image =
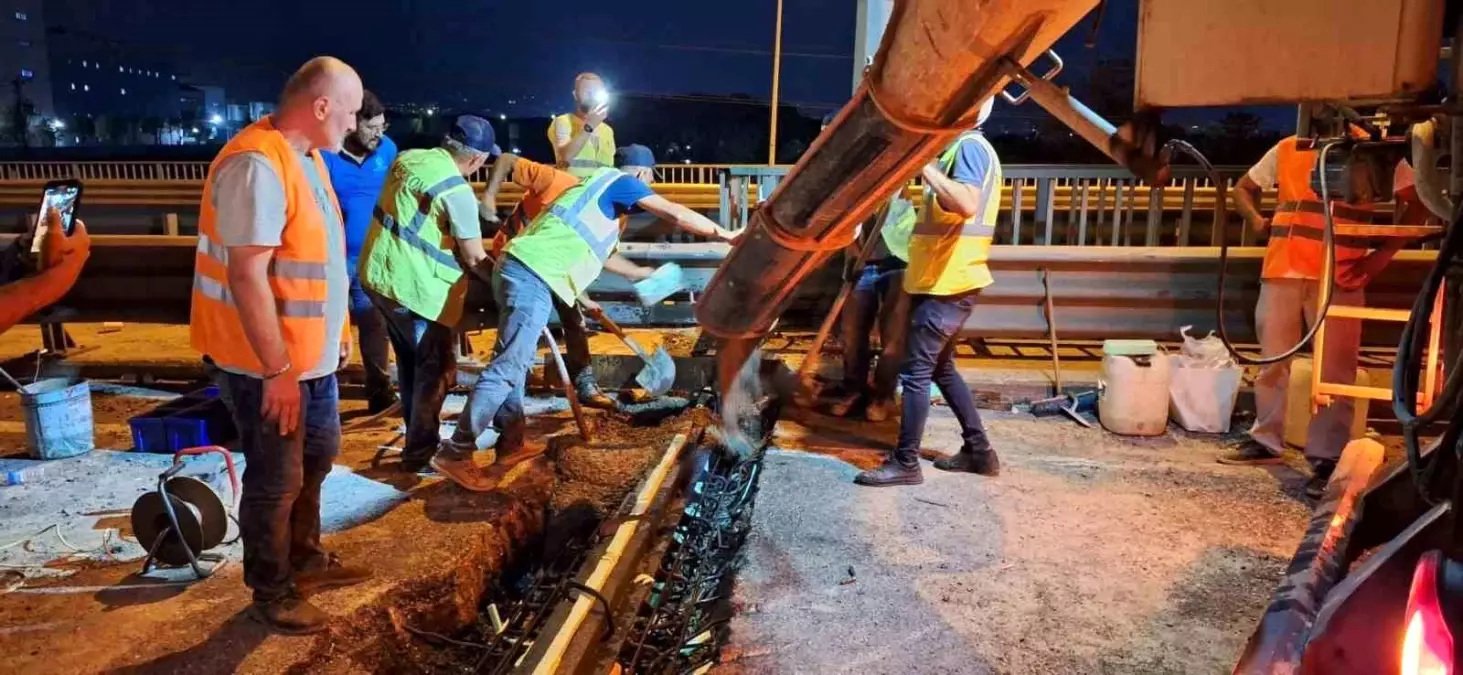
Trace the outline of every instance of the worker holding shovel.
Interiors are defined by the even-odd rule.
[[[533,364],[539,338],[547,324],[555,300],[567,305],[579,300],[607,265],[620,240],[620,216],[647,210],[692,233],[721,241],[732,241],[737,236],[690,209],[656,195],[644,181],[653,175],[654,156],[644,146],[630,146],[617,153],[618,169],[601,168],[562,193],[505,246],[492,280],[499,313],[499,324],[491,362],[478,379],[451,439],[443,443],[442,452],[464,457],[479,448],[480,441],[502,411],[513,417],[522,418],[522,393],[527,373]],[[494,484],[478,471],[453,471],[447,476],[469,491],[492,490]]]

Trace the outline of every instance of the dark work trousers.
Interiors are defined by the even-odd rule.
[[[271,601],[291,592],[294,572],[323,564],[326,555],[320,543],[321,511],[321,487],[339,450],[341,435],[338,386],[335,374],[300,382],[301,402],[297,429],[288,436],[281,436],[276,425],[262,420],[263,381],[253,377],[217,371],[215,375],[239,431],[246,464],[242,480],[239,520],[244,550],[244,580],[257,601]]]
[[[867,263],[855,283],[844,308],[842,316],[844,385],[850,393],[867,391],[872,401],[889,401],[893,399],[905,348],[904,339],[908,323],[909,295],[903,290],[904,264],[892,256],[886,260]],[[872,384],[868,379],[873,355],[869,337],[877,324],[880,336],[880,350]]]
[[[364,393],[368,402],[375,403],[391,396],[392,383],[389,371],[389,336],[385,317],[361,286],[358,280],[352,277],[350,288],[350,307],[351,321],[357,327],[359,352],[364,371]]]
[[[989,449],[989,443],[970,390],[957,371],[953,359],[955,339],[976,305],[978,290],[952,296],[912,295],[905,358],[899,377],[902,388],[902,417],[894,459],[905,466],[917,466],[921,442],[931,406],[930,387],[932,381],[937,385],[961,426],[963,441],[962,450],[979,451]]]
[[[563,333],[564,348],[566,353],[564,359],[567,372],[571,381],[577,385],[582,374],[588,373],[592,378],[592,370],[590,370],[590,354],[587,331],[583,314],[576,305],[564,303],[556,294],[553,298],[553,307],[559,318]]]
[[[454,329],[423,317],[374,292],[366,291],[382,315],[396,357],[403,415],[408,427],[402,454],[402,463],[420,468],[425,465],[437,450],[440,442],[440,414],[445,399],[456,379],[456,362],[454,348],[458,335]]]

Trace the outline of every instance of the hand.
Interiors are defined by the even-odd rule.
[[[583,312],[589,316],[598,317],[603,315],[603,309],[600,304],[587,297],[580,297],[578,302]]]
[[[80,268],[89,257],[91,242],[84,223],[80,220],[74,221],[74,229],[70,236],[66,235],[60,213],[55,210],[48,210],[48,220],[41,250],[42,269],[46,270],[67,265],[74,265],[79,273]]]
[[[933,176],[942,176],[944,173],[937,161],[931,161],[922,168],[921,175],[925,182],[927,183],[931,182]]]
[[[608,104],[601,104],[592,110],[586,117],[586,122],[591,128],[596,128],[606,120],[608,113]]]
[[[483,221],[490,225],[494,225],[495,226],[501,224],[501,219],[498,215],[495,210],[489,209],[484,211],[482,218]]]
[[[263,382],[263,394],[261,406],[261,416],[266,424],[273,423],[277,426],[280,436],[288,436],[296,431],[299,423],[301,396],[298,373],[292,368],[286,372]]]
[[[724,228],[718,227],[713,237],[721,242],[730,243],[735,243],[742,235],[745,230],[732,231]]]
[[[1268,232],[1271,225],[1271,221],[1265,218],[1261,218],[1256,221],[1250,221],[1249,224],[1255,233],[1260,234]]]
[[[337,371],[343,370],[348,364],[353,352],[353,345],[347,334],[346,338],[340,343],[339,356],[340,356]]]

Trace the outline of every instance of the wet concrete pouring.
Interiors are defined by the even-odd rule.
[[[614,607],[615,635],[600,644],[598,623],[581,660],[587,672],[690,672],[712,664],[723,672],[1221,672],[1230,668],[1303,530],[1308,509],[1298,498],[1303,475],[1291,468],[1236,469],[1212,463],[1223,439],[1172,432],[1157,439],[1125,439],[1058,420],[988,412],[988,425],[1006,466],[998,479],[941,474],[927,465],[925,486],[891,490],[858,489],[849,479],[891,445],[898,423],[866,424],[787,409],[753,478],[750,464],[722,463],[720,471],[757,496],[718,520],[741,571],[727,558],[680,577],[717,581],[688,589],[668,586],[666,571],[693,566],[684,554],[697,508],[696,480],[714,474],[713,437],[699,436],[679,485],[665,487],[663,514]],[[313,600],[336,618],[327,634],[311,638],[272,637],[242,614],[248,599],[235,562],[206,582],[163,586],[135,577],[139,548],[122,537],[78,564],[51,563],[72,573],[63,578],[26,580],[24,589],[0,599],[0,644],[16,672],[507,672],[558,627],[555,611],[587,595],[562,583],[594,562],[636,491],[675,435],[715,424],[705,411],[680,412],[647,429],[598,414],[595,443],[584,445],[560,403],[544,402],[532,420],[531,448],[492,467],[500,488],[480,495],[396,470],[393,460],[378,461],[377,446],[397,443],[397,419],[365,420],[359,400],[342,405],[347,428],[340,470],[403,494],[389,509],[326,537],[327,548],[377,567],[377,578],[362,587],[322,593]],[[95,394],[98,447],[127,448],[125,419],[158,402],[129,395]],[[64,529],[72,549],[99,548],[104,530],[120,525],[103,515]],[[0,395],[0,447],[15,453],[22,437],[13,393]],[[936,409],[925,440],[934,451],[953,449],[958,437],[947,410]],[[23,547],[64,556],[68,548],[39,536]],[[35,533],[8,528],[0,546]],[[87,479],[73,476],[65,489],[82,492]],[[661,610],[690,599],[681,615]]]

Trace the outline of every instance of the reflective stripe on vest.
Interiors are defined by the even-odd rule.
[[[547,210],[574,230],[602,263],[607,260],[617,243],[620,232],[618,220],[606,217],[599,209],[598,203],[600,198],[613,181],[625,174],[617,171],[610,171],[595,177],[580,187],[580,192],[572,205],[565,207],[558,200]]]
[[[1272,225],[1269,234],[1270,238],[1301,238],[1314,241],[1323,241],[1324,234],[1320,229],[1310,227],[1286,225]],[[1357,249],[1368,249],[1373,248],[1379,243],[1372,238],[1360,236],[1333,234],[1333,241],[1337,247]]]
[[[382,224],[384,229],[407,245],[418,250],[437,262],[457,272],[462,272],[460,265],[453,254],[442,250],[439,245],[427,241],[420,236],[420,231],[430,215],[432,204],[446,192],[455,188],[469,185],[463,177],[459,175],[449,177],[428,188],[420,198],[417,211],[413,214],[411,220],[403,227],[389,214],[382,209],[379,201],[373,212],[374,217]]]
[[[608,167],[609,165],[594,159],[588,159],[574,158],[568,164],[569,167],[583,169],[595,169]]]
[[[327,279],[327,264],[298,261],[280,258],[277,253],[269,264],[267,275],[272,279],[278,281],[299,280],[313,281]],[[276,306],[280,317],[309,318],[320,318],[325,316],[326,305],[325,301],[287,300],[276,297]],[[195,290],[207,297],[237,308],[233,298],[226,285],[215,279],[202,275],[195,275]],[[228,249],[204,234],[199,234],[197,249],[199,254],[210,258],[226,268],[228,262]]]
[[[1334,221],[1346,221],[1350,224],[1390,224],[1390,219],[1384,215],[1369,209],[1361,208],[1342,203],[1332,202],[1332,216]],[[1276,215],[1288,213],[1299,213],[1324,215],[1324,204],[1317,201],[1289,201],[1278,204],[1275,211]]]
[[[287,318],[323,318],[326,314],[326,303],[275,298],[276,309],[279,316]],[[195,282],[194,289],[204,296],[236,308],[235,300],[228,288],[216,280],[202,276],[195,276]]]

